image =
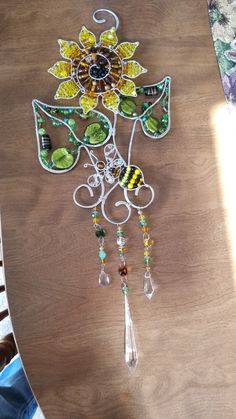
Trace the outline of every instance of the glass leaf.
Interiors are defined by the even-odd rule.
[[[151,85],[145,85],[136,88],[137,97],[120,97],[119,114],[123,117],[134,120],[138,118],[140,121],[144,134],[149,137],[155,139],[160,139],[166,135],[170,128],[170,96],[171,76],[165,76],[162,80]]]
[[[112,126],[107,116],[97,111],[92,111],[85,115],[81,107],[60,107],[46,104],[34,98],[32,103],[35,120],[35,125],[38,148],[38,154],[39,160],[43,168],[53,173],[63,173],[72,169],[78,162],[80,153],[80,149],[84,144],[87,147],[98,147],[103,145],[110,139],[112,132]],[[63,157],[60,162],[59,156]],[[62,140],[59,137],[64,136]]]

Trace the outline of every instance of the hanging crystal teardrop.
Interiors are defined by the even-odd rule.
[[[109,285],[110,283],[110,279],[107,273],[102,269],[99,276],[99,285],[103,287],[105,287]]]
[[[149,300],[151,299],[153,295],[155,290],[152,279],[150,272],[148,272],[146,271],[144,275],[144,286],[143,284],[144,289],[144,293]]]
[[[138,359],[137,349],[136,346],[133,324],[130,311],[127,293],[124,292],[125,314],[125,323],[124,344],[124,348],[125,360],[126,364],[130,370],[134,370],[137,365]]]

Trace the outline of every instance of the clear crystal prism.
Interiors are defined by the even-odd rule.
[[[151,299],[153,295],[155,290],[152,279],[150,272],[145,272],[144,277],[144,283],[143,285],[144,293],[149,300]]]
[[[125,301],[125,323],[124,344],[124,348],[125,360],[126,364],[130,370],[134,370],[137,365],[138,361],[138,357],[135,339],[133,324],[130,311],[128,299],[127,295],[124,295]]]
[[[101,272],[99,276],[99,285],[103,287],[105,287],[109,285],[110,283],[110,279],[106,272],[103,270],[101,270]]]

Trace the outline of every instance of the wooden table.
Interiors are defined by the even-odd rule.
[[[212,113],[216,106],[224,102],[209,26],[205,0],[127,1],[64,1],[50,2],[43,0],[39,2],[1,2],[1,51],[1,200],[7,286],[10,309],[19,349],[33,389],[47,418],[144,419],[235,419],[235,368],[236,354],[235,321],[236,308],[234,294],[233,270],[220,179],[221,168],[216,151],[216,134],[212,121]],[[72,191],[84,178],[82,165],[67,175],[56,176],[43,171],[37,160],[31,101],[34,96],[50,104],[59,82],[45,71],[60,58],[56,38],[75,39],[82,24],[98,32],[104,29],[92,22],[91,14],[97,7],[110,7],[121,17],[119,40],[141,41],[136,57],[149,71],[138,82],[153,83],[166,74],[173,75],[172,132],[161,142],[148,141],[139,130],[135,144],[134,161],[143,168],[146,178],[159,192],[159,200],[147,211],[156,245],[153,252],[155,276],[161,290],[150,303],[142,296],[142,245],[136,217],[127,225],[126,233],[129,238],[128,261],[132,269],[130,276],[130,301],[138,339],[139,363],[135,374],[130,375],[123,362],[123,302],[118,278],[113,227],[108,226],[107,248],[110,254],[109,271],[114,281],[107,291],[97,286],[98,269],[97,248],[89,213],[74,206],[71,199]],[[119,142],[122,152],[127,149],[128,124],[123,123]]]

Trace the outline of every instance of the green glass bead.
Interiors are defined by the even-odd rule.
[[[144,259],[144,263],[147,265],[151,263],[151,257],[149,256],[145,256]]]
[[[98,218],[100,215],[101,214],[97,211],[93,211],[91,215],[93,219],[94,218]]]
[[[48,150],[46,149],[42,150],[40,152],[41,157],[45,157],[44,158],[48,156]]]
[[[137,94],[145,93],[144,92],[144,88],[142,87],[137,87],[136,90]]]
[[[75,139],[73,135],[69,135],[68,137],[68,141],[71,143],[77,143],[77,140]]]
[[[168,96],[165,96],[162,101],[162,107],[166,109],[167,109],[168,105]]]
[[[122,286],[122,291],[124,295],[127,295],[129,291],[129,290],[128,286],[124,286],[123,288]]]
[[[157,136],[158,136],[162,134],[166,131],[166,127],[165,129],[162,125],[161,127],[159,127],[158,131],[154,134]]]
[[[43,116],[39,116],[37,119],[38,124],[43,124],[44,120],[42,117]]]
[[[104,126],[100,123],[93,123],[89,125],[88,125],[85,131],[84,136],[85,136],[84,141],[87,142],[92,145],[95,145],[103,143],[107,138],[108,132]]]
[[[76,155],[77,157],[78,151],[78,147],[74,147],[76,148],[72,148],[71,147],[70,152],[72,155]]]
[[[151,102],[145,102],[147,101],[143,102],[142,106],[142,110],[143,112],[149,108],[152,104]]]
[[[133,116],[134,113],[137,113],[137,108],[136,104],[134,100],[130,98],[125,98],[121,99],[119,107],[120,111],[126,116]]]
[[[52,119],[52,125],[55,126],[61,126],[62,124],[62,122],[55,119]]]
[[[99,257],[101,260],[105,259],[107,255],[105,251],[104,250],[100,250],[99,253]]]
[[[41,135],[41,136],[45,134],[46,134],[46,130],[44,128],[40,128],[38,131],[39,135]]]
[[[169,118],[168,114],[164,114],[162,117],[161,121],[164,127],[167,127],[168,126]]]
[[[68,125],[73,129],[76,128],[76,124],[74,119],[70,118],[68,121]]]
[[[72,166],[73,162],[74,162],[74,158],[71,153],[70,154],[66,148],[57,148],[52,154],[51,159],[54,165],[59,169],[66,169]]]
[[[52,168],[52,163],[50,163],[47,159],[43,158],[41,160],[43,164],[44,165],[48,168]]]
[[[158,119],[152,116],[148,118],[145,122],[145,126],[148,131],[153,134],[157,131],[160,125],[160,123]]]
[[[97,232],[95,233],[98,238],[101,237],[105,237],[106,236],[106,232],[105,229],[102,228],[95,231]]]
[[[152,102],[145,102],[147,101],[143,102],[142,107],[142,113],[145,112],[145,114],[143,118],[143,120],[147,120],[152,114],[153,113],[153,109],[151,108]]]

